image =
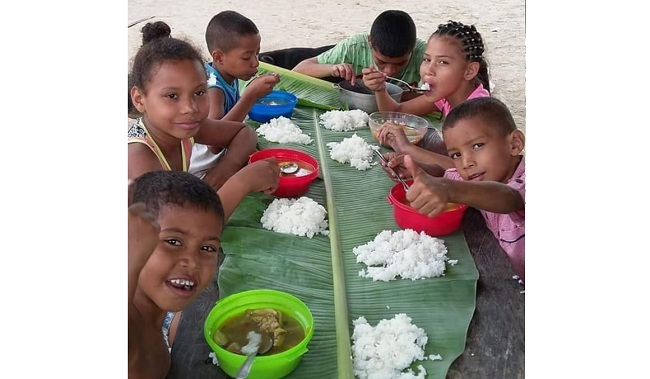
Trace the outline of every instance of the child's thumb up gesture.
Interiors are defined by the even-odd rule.
[[[414,180],[406,194],[406,199],[410,202],[410,206],[418,211],[431,217],[435,216],[443,212],[449,199],[449,189],[446,183],[446,179],[433,177],[425,172],[408,154],[404,158],[404,167]]]

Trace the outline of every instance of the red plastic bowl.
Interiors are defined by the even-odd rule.
[[[315,169],[310,173],[303,176],[281,175],[278,188],[272,195],[279,197],[298,197],[304,194],[308,191],[313,180],[318,177],[319,169],[318,161],[310,155],[301,151],[297,150],[282,148],[268,148],[256,152],[251,155],[249,159],[249,163],[268,158],[273,157],[280,163],[288,161],[296,162],[300,166],[304,165],[313,167]]]
[[[460,204],[451,210],[447,210],[435,217],[429,217],[420,213],[415,209],[410,207],[403,202],[406,197],[405,191],[402,185],[399,183],[392,187],[387,198],[393,206],[395,220],[398,226],[403,229],[412,229],[418,232],[423,232],[433,237],[448,235],[458,230],[462,223],[462,217],[468,205]],[[410,185],[413,182],[406,182]]]

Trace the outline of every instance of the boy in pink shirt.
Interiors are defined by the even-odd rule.
[[[444,122],[442,130],[444,143],[455,167],[446,170],[440,179],[441,168],[434,165],[422,165],[415,162],[410,155],[392,157],[387,165],[396,168],[402,177],[411,177],[414,181],[406,195],[412,207],[421,213],[433,216],[443,212],[448,202],[462,203],[480,210],[488,227],[498,240],[520,278],[525,281],[525,162],[522,153],[525,143],[524,134],[517,128],[509,110],[500,100],[490,97],[481,97],[465,101],[452,109]]]

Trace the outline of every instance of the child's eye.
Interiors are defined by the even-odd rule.
[[[441,65],[445,65],[448,63],[444,60],[439,60],[437,63]]]
[[[460,154],[455,152],[453,153],[451,153],[449,154],[450,158],[455,159],[459,158],[460,156]]]
[[[211,245],[204,245],[206,246],[202,246],[201,250],[208,252],[213,253],[217,252],[217,248]]]
[[[171,238],[166,240],[165,241],[170,245],[175,246],[179,246],[181,245],[180,241],[176,239]]]
[[[197,96],[204,96],[206,92],[207,91],[201,90],[198,91],[194,94]]]
[[[424,57],[423,60],[424,63],[428,63],[431,62],[431,59],[426,57]]]
[[[477,149],[483,146],[485,144],[481,143],[475,143],[472,147],[473,149]]]
[[[172,99],[176,99],[179,97],[175,94],[169,94],[165,96],[169,98]]]

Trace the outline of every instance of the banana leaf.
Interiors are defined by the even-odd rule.
[[[261,194],[249,195],[235,211],[223,233],[223,247],[226,257],[220,269],[218,284],[221,297],[256,288],[269,288],[289,292],[304,301],[312,312],[315,320],[314,335],[300,364],[287,378],[353,378],[350,337],[353,330],[352,321],[363,315],[374,326],[382,319],[389,319],[400,313],[406,313],[415,325],[424,329],[429,336],[424,355],[441,354],[443,361],[416,361],[412,368],[422,363],[427,372],[427,378],[445,378],[450,365],[464,350],[467,331],[475,306],[478,273],[461,230],[444,238],[449,258],[459,260],[455,266],[448,265],[445,276],[419,280],[396,280],[388,282],[377,282],[357,276],[364,265],[356,262],[352,249],[370,241],[382,230],[399,230],[394,221],[391,205],[385,199],[393,184],[378,165],[364,172],[332,160],[325,145],[351,136],[354,132],[333,132],[318,126],[318,117],[325,111],[315,108],[297,107],[291,119],[315,140],[311,145],[286,144],[282,146],[305,151],[318,159],[322,178],[315,180],[306,195],[327,208],[331,236],[300,237],[276,233],[262,228],[260,218],[274,197]],[[376,144],[368,128],[355,132],[369,143]],[[260,137],[260,148],[281,146]],[[260,124],[251,122],[253,128]]]
[[[280,74],[280,81],[276,84],[275,89],[282,90],[292,93],[298,97],[298,101],[297,105],[327,110],[342,109],[343,105],[339,98],[339,90],[333,87],[332,83],[321,79],[312,77],[290,70],[263,62],[259,62],[258,74],[275,73]],[[240,81],[240,91],[242,93],[249,82]]]

